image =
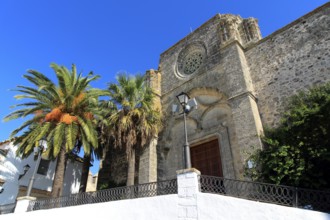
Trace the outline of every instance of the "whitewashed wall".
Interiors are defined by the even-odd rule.
[[[198,204],[198,215],[200,220],[209,219],[215,219],[234,220],[279,220],[329,220],[330,216],[329,214],[313,211],[277,205],[258,202],[212,194],[206,194],[200,193],[197,198]]]
[[[199,171],[193,168],[192,169],[182,170],[177,172],[178,184],[178,194],[169,195],[146,198],[126,200],[84,205],[53,209],[27,212],[28,201],[25,199],[19,200],[14,213],[1,216],[1,220],[31,219],[36,220],[44,220],[46,216],[56,216],[57,219],[65,219],[74,213],[75,219],[89,219],[100,218],[116,220],[143,220],[147,219],[156,220],[171,220],[175,219],[182,220],[244,220],[266,220],[330,220],[330,214],[313,211],[258,202],[219,195],[199,192],[198,179]]]
[[[82,171],[82,166],[83,164],[79,162],[68,160],[67,166],[65,174],[63,190],[62,196],[67,195],[74,194],[79,192],[80,183]]]
[[[3,205],[13,203],[16,201],[19,186],[28,186],[31,177],[36,164],[32,153],[28,158],[22,159],[16,156],[15,152],[16,152],[17,147],[10,142],[1,145],[1,149],[10,149],[6,157],[0,164],[0,178],[6,181],[3,186],[4,190],[0,195],[0,206]],[[75,193],[79,192],[81,173],[82,163],[68,161],[67,168],[65,176],[65,182],[63,191],[63,195],[68,195],[71,193]],[[34,183],[33,188],[42,190],[51,191],[52,187],[52,180],[54,176],[56,164],[56,160],[51,162],[47,174],[45,175],[36,174]],[[27,173],[19,180],[18,179],[19,175],[23,173],[23,167],[27,164],[31,167]]]
[[[102,203],[78,206],[71,207],[37,211],[24,213],[18,213],[2,215],[1,220],[33,219],[34,220],[45,220],[45,216],[56,216],[56,219],[66,219],[70,216],[74,216],[74,219],[100,219],[123,220],[133,220],[137,219],[150,220],[177,219],[177,195],[169,195],[167,196],[162,196],[147,198],[136,199]]]
[[[14,148],[14,146],[10,143],[6,143],[0,147],[3,149],[9,149],[9,151],[6,157],[7,158],[2,157],[0,163],[0,178],[4,180],[5,182],[3,186],[4,190],[0,195],[0,205],[8,204],[13,203],[15,202],[18,191],[18,179],[19,173],[21,173],[23,169],[18,166],[21,162],[21,160],[15,157]]]
[[[153,220],[172,220],[174,219],[185,220],[179,217],[179,199],[178,195],[168,195],[155,197],[110,202],[62,208],[47,210],[43,210],[31,212],[2,215],[1,220],[31,219],[36,220],[44,220],[46,216],[56,216],[57,219],[65,219],[74,213],[75,219],[94,219],[95,217],[103,219],[120,220],[144,220],[148,219]],[[330,220],[330,215],[324,213],[306,210],[256,202],[240,199],[218,195],[198,193],[197,197],[198,215],[196,219],[205,220],[266,220]]]

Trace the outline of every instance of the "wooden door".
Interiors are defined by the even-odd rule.
[[[209,142],[204,143],[197,146],[191,147],[191,158],[192,166],[200,171],[202,175],[206,175],[223,177],[220,152],[220,147],[217,139]]]

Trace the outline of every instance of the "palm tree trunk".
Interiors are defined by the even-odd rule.
[[[66,165],[66,158],[65,160],[66,152],[65,145],[63,145],[60,150],[59,155],[57,159],[57,163],[55,171],[55,176],[53,182],[51,197],[54,198],[60,197],[62,195],[62,191],[63,187],[64,177]]]
[[[79,192],[86,192],[87,183],[89,174],[90,163],[91,159],[91,155],[85,155],[84,158],[83,162],[82,173],[80,185]]]
[[[129,154],[128,163],[127,180],[127,184],[125,185],[129,186],[134,185],[135,173],[135,149],[133,148],[130,155]]]

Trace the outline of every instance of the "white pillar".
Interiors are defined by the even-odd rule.
[[[17,202],[16,207],[14,213],[18,213],[27,212],[30,200],[31,201],[37,200],[36,199],[35,197],[25,196],[23,197],[21,197],[17,198]]]
[[[199,183],[199,179],[200,171],[194,168],[189,168],[191,169],[186,169],[177,171],[178,191],[178,219],[181,220],[193,220],[198,219],[197,196],[197,195],[200,191]]]

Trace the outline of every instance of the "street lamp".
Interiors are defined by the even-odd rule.
[[[189,145],[187,134],[186,115],[190,113],[193,109],[192,110],[193,107],[197,108],[197,103],[195,99],[196,98],[190,99],[189,95],[183,92],[180,93],[180,94],[176,96],[176,97],[180,104],[182,108],[183,112],[182,112],[184,119],[184,131],[185,137],[184,152],[184,156],[185,168],[187,169],[191,168],[190,148]],[[172,112],[173,110],[173,113],[180,111],[177,105],[173,105]]]
[[[18,181],[19,180],[27,173],[27,172],[30,168],[29,164],[26,164],[23,168],[23,173],[19,175]]]
[[[39,146],[36,146],[34,149],[34,154],[37,155],[37,162],[36,162],[32,177],[31,178],[28,187],[27,191],[27,195],[25,196],[29,197],[30,196],[34,181],[38,166],[39,166],[41,158],[41,155],[43,151],[46,146],[47,141],[45,139],[41,139],[40,141],[39,139]]]

